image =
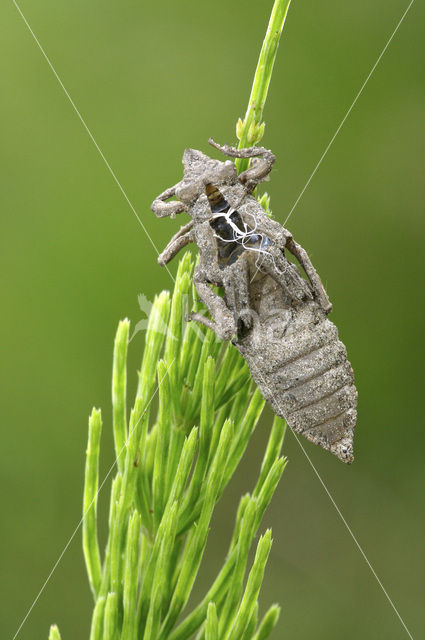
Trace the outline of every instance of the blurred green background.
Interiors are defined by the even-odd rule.
[[[172,284],[168,273],[156,265],[156,254],[71,107],[11,1],[0,5],[2,30],[1,171],[2,228],[1,239],[2,306],[1,323],[2,504],[1,555],[3,595],[0,600],[2,637],[11,639],[80,519],[88,414],[94,404],[104,411],[102,478],[113,462],[110,385],[113,338],[118,321],[127,315],[134,325],[143,317],[136,296],[143,292],[149,299]],[[424,637],[425,555],[424,551],[423,318],[423,150],[420,133],[424,125],[423,42],[424,4],[416,1],[287,224],[299,242],[308,249],[334,304],[333,317],[347,346],[360,394],[355,463],[350,468],[306,442],[307,450],[414,637]],[[236,118],[244,114],[256,62],[272,3],[251,0],[204,3],[191,0],[158,2],[21,0],[20,6],[159,249],[182,221],[156,220],[148,208],[155,195],[181,178],[181,155],[185,146],[207,150],[207,137],[234,143]],[[282,223],[409,2],[386,0],[352,2],[293,0],[279,51],[265,116],[267,124],[264,142],[278,158],[269,187],[275,217]],[[348,638],[405,638],[406,633],[290,432],[284,446],[290,462],[262,527],[273,527],[274,543],[262,594],[263,608],[276,600],[284,608],[273,639]],[[92,607],[78,531],[18,636],[22,640],[47,638],[49,624],[57,621],[64,639],[87,638]],[[205,588],[225,553],[239,495],[252,488],[271,423],[271,412],[267,410],[243,463],[217,509],[204,568],[197,589]],[[144,338],[139,333],[131,343],[129,363],[130,391],[134,389]],[[101,492],[100,511],[104,522],[110,484]]]

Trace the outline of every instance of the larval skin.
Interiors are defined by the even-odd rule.
[[[209,310],[212,320],[200,314],[192,314],[192,318],[211,328],[222,340],[231,340],[245,359],[255,382],[274,412],[286,420],[291,429],[348,463],[353,462],[353,439],[356,420],[357,392],[344,344],[338,338],[337,328],[327,317],[332,307],[322,283],[305,250],[295,241],[290,232],[268,216],[253,194],[255,187],[267,178],[276,158],[270,150],[259,147],[237,150],[226,145],[221,146],[210,140],[210,144],[229,157],[254,158],[251,168],[238,175],[233,162],[214,160],[197,150],[186,149],[183,156],[184,176],[181,181],[158,196],[152,204],[152,209],[158,217],[172,216],[185,211],[193,218],[171,240],[158,259],[163,266],[192,241],[199,247],[199,260],[194,273],[194,281],[198,294]],[[211,284],[224,289],[224,298],[211,289]],[[301,271],[288,256],[293,256],[301,267]],[[174,195],[178,200],[168,201]]]

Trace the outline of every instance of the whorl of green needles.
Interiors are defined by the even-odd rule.
[[[262,412],[264,400],[254,387],[246,364],[232,344],[220,342],[211,331],[185,320],[190,299],[195,310],[199,306],[191,281],[193,266],[189,253],[179,263],[173,296],[165,292],[156,297],[150,314],[136,396],[127,424],[126,364],[129,332],[128,319],[119,324],[115,341],[113,364],[113,426],[117,465],[111,493],[108,542],[103,558],[99,548],[96,519],[101,426],[101,411],[94,409],[89,420],[89,435],[86,462],[84,499],[83,546],[88,576],[95,603],[90,640],[182,640],[193,638],[232,640],[266,638],[278,616],[278,609],[274,605],[258,624],[258,597],[271,544],[271,532],[267,531],[258,541],[255,559],[249,569],[249,555],[264,512],[271,499],[285,466],[285,460],[280,455],[286,425],[280,418],[274,419],[264,460],[252,493],[242,497],[236,514],[233,535],[221,569],[206,595],[183,618],[205,549],[214,508],[239,463]],[[57,629],[52,627],[51,639],[60,638]]]

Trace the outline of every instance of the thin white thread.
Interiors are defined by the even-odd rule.
[[[232,208],[225,212],[221,212],[213,216],[211,220],[224,218],[233,231],[232,238],[228,239],[222,238],[219,234],[214,233],[215,237],[224,243],[235,243],[240,245],[247,251],[258,253],[255,264],[258,273],[261,266],[260,260],[261,256],[269,256],[277,273],[283,275],[283,272],[276,266],[275,258],[268,250],[264,248],[268,239],[266,235],[262,233],[257,233],[258,222],[255,216],[249,213],[254,221],[254,228],[249,227],[242,219],[244,230],[242,230],[231,220],[231,215],[237,211]],[[246,245],[253,240],[258,243],[257,237],[260,239],[260,245],[256,247]]]
[[[295,208],[305,192],[334,141],[349,115],[368,82],[399,28],[415,0],[411,0],[408,6],[381,52],[379,56],[362,85],[354,100],[345,115],[315,167],[313,171],[299,195],[291,209],[283,224],[285,225],[289,219]]]
[[[366,555],[364,551],[351,529],[322,478],[308,455],[297,434],[291,429],[290,429],[317,477],[346,528],[364,559],[387,599],[400,621],[411,640],[413,640],[413,638],[405,623],[386,590]],[[271,392],[258,368],[259,367],[254,366],[259,376],[262,380],[264,387],[277,405],[283,415],[281,408],[276,401],[275,395]]]
[[[16,640],[17,637],[40,597],[71,543],[81,526],[86,516],[99,494],[109,476],[117,463],[117,461],[126,447],[132,434],[142,419],[146,414],[146,412],[158,391],[160,386],[165,378],[175,359],[173,359],[162,378],[159,382],[157,387],[150,399],[145,409],[137,422],[129,434],[127,439],[100,485],[95,496],[83,515],[72,534],[52,568],[41,588],[38,594],[31,605],[12,639],[12,640]]]
[[[355,536],[334,499],[310,458],[296,433],[291,429],[290,429],[295,438],[321,484],[324,489],[337,512],[360,552],[387,599],[396,614],[409,637],[413,640],[413,638],[405,623],[386,590],[367,557],[363,549],[357,540]]]
[[[266,238],[262,233],[257,234],[256,231],[258,225],[258,221],[253,214],[250,214],[254,221],[254,228],[250,228],[242,219],[244,230],[242,230],[231,220],[231,215],[238,212],[234,208],[230,208],[228,211],[222,212],[213,216],[212,221],[223,217],[233,231],[232,238],[228,239],[223,238],[218,234],[214,232],[214,236],[222,242],[227,243],[236,243],[241,245],[245,250],[252,251],[259,253],[266,253],[262,246]],[[251,241],[256,236],[261,237],[260,247],[256,248],[246,246],[246,243]]]
[[[12,1],[28,29],[41,52],[47,63],[65,94],[84,128],[102,159],[112,177],[139,223],[157,254],[158,257],[160,253],[156,245],[139,216],[133,205],[109,163],[94,137],[77,107],[71,97],[38,39],[33,31],[19,6],[15,0]],[[175,283],[175,279],[169,270],[167,265],[164,265],[171,278]]]

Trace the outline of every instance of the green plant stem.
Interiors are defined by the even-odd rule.
[[[89,580],[91,588],[95,601],[99,593],[101,582],[101,564],[97,530],[97,509],[98,475],[100,444],[100,439],[102,427],[101,412],[93,408],[89,421],[89,435],[86,456],[85,481],[83,505],[83,547]]]
[[[55,625],[50,626],[49,640],[61,640],[61,638],[58,627]]]
[[[281,35],[291,0],[275,0],[271,14],[266,34],[264,39],[256,69],[250,96],[244,120],[239,120],[237,127],[237,133],[239,140],[239,149],[254,145],[260,141],[264,132],[264,123],[262,122],[263,112],[269,88],[274,64]],[[236,159],[236,166],[239,173],[248,168],[249,161],[245,159]]]
[[[126,407],[123,399],[126,393],[126,363],[129,328],[129,321],[126,319],[119,324],[114,346],[113,369],[112,401],[113,405],[113,413],[114,435],[115,449],[118,466],[122,473],[124,469],[125,457],[124,449],[127,438],[126,413]]]

